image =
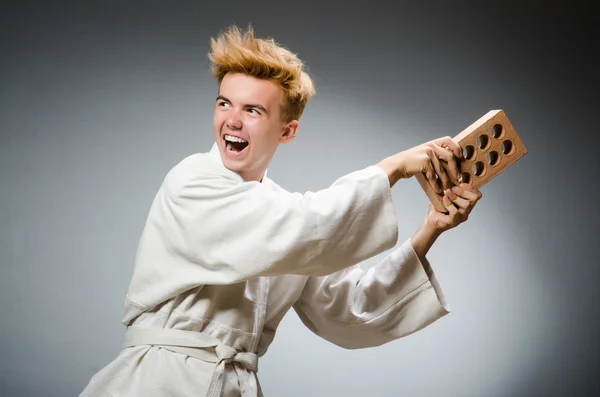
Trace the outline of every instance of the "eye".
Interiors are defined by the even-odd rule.
[[[225,101],[219,101],[218,103],[217,101],[217,106],[220,107],[228,106],[229,104]]]
[[[253,108],[249,108],[251,109],[248,109],[248,113],[249,112],[254,115],[260,115],[260,113],[257,109]]]

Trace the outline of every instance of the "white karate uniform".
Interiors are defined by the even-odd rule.
[[[303,194],[287,192],[266,176],[262,182],[246,182],[237,174],[224,167],[215,143],[209,152],[190,155],[168,173],[153,202],[139,244],[133,276],[125,302],[126,341],[120,354],[90,380],[80,397],[239,396],[262,396],[257,375],[258,357],[264,355],[283,317],[292,307],[307,327],[316,334],[343,348],[354,349],[381,345],[424,328],[450,311],[428,261],[420,261],[408,239],[394,249],[379,263],[365,272],[358,263],[395,247],[398,239],[398,227],[387,175],[379,167],[371,166],[340,178],[327,189]]]

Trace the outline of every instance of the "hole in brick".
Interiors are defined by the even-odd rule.
[[[477,144],[480,149],[485,150],[489,146],[490,142],[488,135],[482,134],[484,135],[480,135],[477,139]]]
[[[466,184],[470,183],[470,174],[467,172],[462,172],[461,175],[462,179],[462,183],[466,183]]]
[[[506,140],[502,142],[501,147],[502,153],[506,155],[510,154],[514,151],[514,147],[512,141],[510,140]]]
[[[504,129],[502,125],[500,124],[494,124],[496,125],[492,126],[491,133],[492,137],[496,139],[499,139],[503,137],[504,133]]]
[[[495,165],[498,163],[499,159],[499,155],[497,151],[491,151],[487,156],[486,158],[488,163],[491,165]]]
[[[475,176],[480,176],[484,175],[485,171],[485,166],[483,162],[481,161],[477,161],[477,162],[473,164],[472,169],[473,174],[477,175]]]
[[[468,160],[472,158],[473,158],[475,152],[475,148],[471,145],[467,145],[463,150],[463,157]]]

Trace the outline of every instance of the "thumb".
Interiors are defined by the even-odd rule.
[[[445,208],[449,209],[451,208],[453,204],[448,197],[444,194],[442,199],[444,207],[447,207]]]
[[[444,205],[448,205],[450,202],[446,194],[445,193],[442,197],[442,200]]]

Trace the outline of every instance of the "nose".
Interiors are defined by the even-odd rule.
[[[237,110],[231,110],[227,119],[226,123],[228,128],[235,130],[241,129],[242,128],[242,124],[241,119]]]

